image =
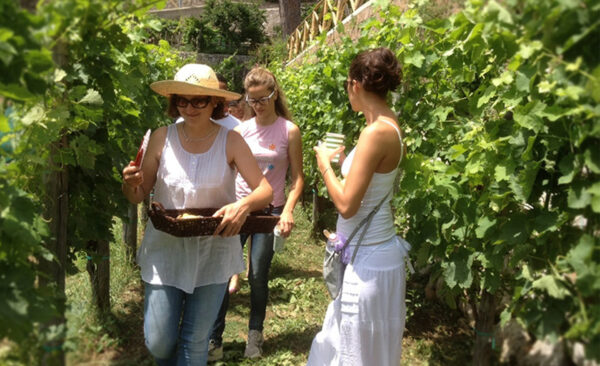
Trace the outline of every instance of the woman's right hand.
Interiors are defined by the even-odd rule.
[[[212,235],[219,235],[225,237],[229,237],[238,234],[250,212],[250,209],[244,199],[225,205],[214,213],[212,217],[223,217],[222,221],[217,227]]]
[[[335,156],[339,153],[341,154],[344,150],[346,146],[341,146],[335,149],[330,149],[325,146],[327,145],[321,142],[318,145],[313,147],[316,154],[317,164],[320,171],[322,172],[330,166],[331,162]]]
[[[122,172],[124,184],[134,189],[140,186],[144,181],[143,173],[141,167],[134,165],[136,164],[132,161],[125,167]]]

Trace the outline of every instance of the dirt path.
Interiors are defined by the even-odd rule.
[[[314,335],[319,331],[329,299],[321,277],[322,253],[322,243],[311,236],[309,219],[301,210],[297,210],[297,226],[292,237],[287,241],[285,251],[275,255],[271,270],[269,303],[264,332],[265,338],[264,357],[256,361],[245,360],[243,356],[249,312],[249,285],[242,274],[241,290],[231,297],[224,339],[224,361],[213,364],[217,366],[228,365],[304,365]],[[152,365],[153,361],[145,348],[143,336],[143,292],[139,275],[136,270],[126,271],[125,259],[120,259],[122,247],[113,243],[111,257],[114,261],[111,276],[116,283],[111,285],[112,312],[101,321],[90,310],[86,295],[90,289],[85,274],[79,273],[68,281],[70,302],[72,306],[69,319],[71,350],[68,354],[69,365]],[[408,317],[403,343],[403,365],[462,365],[469,364],[472,335],[458,312],[438,303],[425,301],[424,290],[426,279],[412,275],[407,282]]]

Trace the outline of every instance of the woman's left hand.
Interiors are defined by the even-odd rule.
[[[249,206],[245,204],[241,200],[222,207],[213,214],[213,217],[217,217],[222,216],[223,218],[221,222],[213,234],[214,236],[219,235],[225,237],[233,236],[238,234],[247,217],[249,214]]]
[[[294,221],[293,214],[284,211],[280,216],[278,227],[280,231],[282,237],[287,238],[290,234],[294,226]]]

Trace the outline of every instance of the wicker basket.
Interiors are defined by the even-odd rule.
[[[176,209],[165,209],[159,202],[152,202],[148,212],[148,214],[155,228],[174,236],[179,237],[187,237],[212,235],[217,227],[222,222],[222,217],[211,217],[218,210],[214,208],[174,210]],[[279,220],[280,217],[267,214],[263,211],[258,211],[250,214],[240,229],[240,234],[265,233],[272,233]],[[176,218],[182,214],[198,215],[205,217],[189,218]]]

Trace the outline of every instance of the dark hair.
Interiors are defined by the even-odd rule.
[[[227,79],[220,73],[216,73],[216,76],[219,82],[222,82],[226,84],[227,86],[228,82]]]
[[[397,88],[401,81],[402,77],[402,72],[398,61],[394,53],[387,48],[382,47],[361,52],[355,57],[350,66],[349,75],[350,79],[356,80],[362,83],[365,90],[376,94],[384,99],[388,92]]]
[[[225,103],[224,99],[212,96],[212,98],[217,98],[217,104],[213,110],[211,117],[213,119],[220,119],[225,117],[225,113],[224,111],[225,107]],[[169,117],[176,118],[180,117],[180,114],[177,108],[175,101],[176,98],[173,98],[174,95],[168,95],[168,103],[167,114]]]

